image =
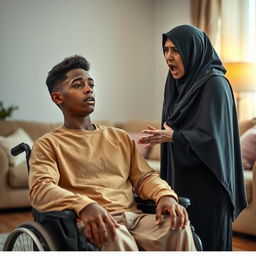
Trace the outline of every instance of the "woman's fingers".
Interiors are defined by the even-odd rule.
[[[147,128],[150,130],[158,130],[156,128],[149,124],[148,123]]]
[[[162,137],[163,136],[157,135],[153,136],[151,136],[143,137],[137,140],[139,141],[136,141],[140,144],[157,144],[163,142],[161,141]]]
[[[166,130],[166,128],[171,128],[166,124],[168,123],[164,122],[163,126]]]
[[[154,135],[161,134],[161,130],[142,130],[143,133]]]
[[[149,135],[140,137],[137,141],[140,144],[149,144],[144,148],[148,148],[150,147],[154,144],[158,144],[166,142],[172,142],[173,131],[171,127],[168,126],[166,122],[164,124],[164,130],[159,130],[150,125],[146,125],[148,129],[142,130],[142,132]]]

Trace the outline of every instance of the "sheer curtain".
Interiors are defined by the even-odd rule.
[[[256,62],[256,53],[255,49],[256,41],[256,0],[222,0],[222,10],[221,17],[222,23],[221,30],[221,54],[223,61],[244,62]]]
[[[256,62],[256,0],[222,0],[221,27],[221,48],[220,54],[224,63],[227,62]],[[239,92],[239,97],[240,98],[239,105],[239,114],[240,120],[250,119],[256,116],[256,92]],[[255,85],[255,91],[256,91],[256,83]]]
[[[220,56],[223,62],[249,62],[256,62],[256,0],[191,0],[191,10],[192,24],[205,31],[208,35],[214,47]],[[240,109],[239,114],[240,120],[248,119],[256,117],[256,92],[245,93],[240,93]],[[256,90],[256,84],[255,86],[255,92]]]
[[[191,0],[191,12],[192,24],[206,32],[218,53],[220,52],[221,40],[220,42],[221,36],[221,0]]]

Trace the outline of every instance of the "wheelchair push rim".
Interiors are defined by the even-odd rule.
[[[3,251],[53,251],[57,250],[57,248],[53,240],[46,229],[40,224],[32,221],[30,222],[26,222],[21,225],[11,232],[7,238],[4,244]]]

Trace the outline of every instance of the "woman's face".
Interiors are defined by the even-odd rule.
[[[183,77],[185,73],[184,65],[181,57],[177,49],[170,39],[167,38],[167,39],[164,46],[164,56],[167,64],[174,79],[179,79]]]

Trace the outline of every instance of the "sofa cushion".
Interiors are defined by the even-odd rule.
[[[253,127],[249,129],[241,136],[240,141],[241,145],[242,157],[243,166],[245,170],[251,170],[255,161],[256,161],[256,126],[253,126]]]
[[[8,136],[0,136],[0,145],[6,152],[10,161],[10,165],[12,166],[16,166],[23,162],[24,162],[25,158],[24,153],[20,154],[16,156],[12,156],[10,149],[19,144],[23,142],[28,144],[31,148],[33,143],[33,142],[29,135],[21,128],[18,128],[16,131]]]
[[[252,171],[248,170],[245,170],[244,173],[244,181],[246,190],[246,194],[248,203],[250,203],[252,200],[253,185],[252,180],[253,182],[253,176],[252,178],[253,174]]]
[[[8,184],[10,187],[17,188],[27,188],[28,186],[28,173],[26,163],[24,160],[22,163],[17,166],[13,167],[10,168],[8,174]]]

